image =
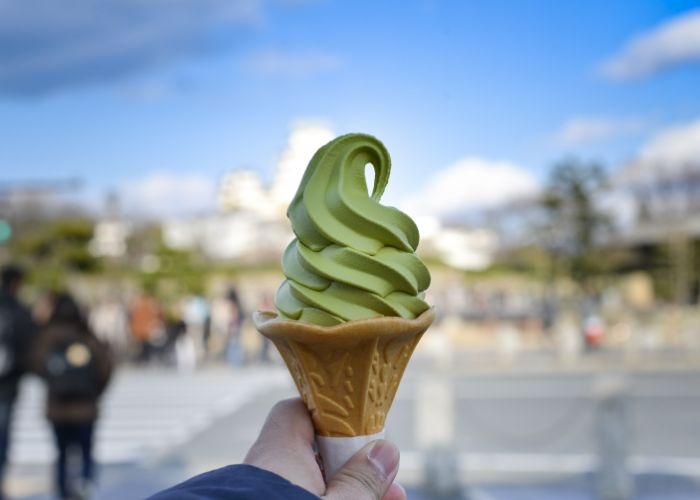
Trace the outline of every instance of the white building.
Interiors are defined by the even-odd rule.
[[[423,255],[436,258],[449,265],[458,269],[474,271],[484,270],[492,264],[499,247],[499,241],[495,231],[483,228],[472,228],[457,226],[443,226],[439,218],[426,216],[416,218],[421,237],[419,252]]]
[[[114,193],[108,193],[104,199],[104,213],[102,219],[97,221],[93,230],[93,237],[89,244],[89,250],[93,255],[101,257],[120,257],[126,254],[127,248],[127,241],[132,232],[132,224],[124,219],[121,215],[120,198]]]
[[[171,248],[185,250],[199,250],[207,257],[220,260],[227,259],[249,262],[255,262],[279,259],[284,249],[293,236],[289,222],[286,218],[287,207],[294,195],[306,168],[314,153],[335,136],[325,124],[312,122],[302,122],[292,128],[288,141],[280,156],[270,186],[266,187],[258,172],[247,169],[236,170],[222,177],[217,196],[217,204],[220,214],[169,220],[163,223],[163,238],[166,245]]]
[[[237,211],[266,212],[269,210],[270,200],[269,195],[265,189],[260,175],[255,170],[237,170],[225,175],[221,181],[218,193],[217,204],[220,211],[225,213]]]
[[[233,213],[167,221],[162,226],[163,242],[170,248],[182,250],[199,250],[208,258],[219,260],[229,259],[244,262],[261,262],[279,259],[283,250],[293,236],[291,229],[286,220],[265,218],[256,213],[239,211]]]
[[[127,222],[120,220],[104,220],[96,223],[94,227],[93,239],[90,241],[89,248],[90,252],[95,256],[114,257],[120,257],[125,254],[127,247],[127,239],[131,233],[131,225]]]
[[[301,122],[292,127],[288,141],[281,154],[268,189],[263,181],[259,173],[253,170],[243,169],[231,172],[222,178],[219,188],[217,203],[219,210],[225,213],[245,211],[257,214],[265,218],[284,218],[288,205],[295,194],[304,172],[314,153],[321,147],[334,138],[334,134],[327,125],[319,122]]]

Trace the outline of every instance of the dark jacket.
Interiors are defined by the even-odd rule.
[[[46,416],[52,423],[85,423],[95,421],[98,416],[98,399],[108,384],[113,368],[112,356],[107,346],[96,338],[87,328],[79,325],[55,323],[49,325],[41,331],[35,345],[31,359],[32,370],[48,382]],[[94,359],[97,375],[96,385],[97,389],[94,397],[67,400],[59,397],[52,391],[50,380],[51,375],[47,369],[51,355],[61,346],[72,342],[79,342],[86,345]]]
[[[27,368],[27,357],[32,340],[35,333],[35,326],[28,309],[18,300],[16,296],[5,289],[0,288],[0,359],[0,400],[11,401],[16,397],[18,383],[20,378]]]
[[[152,496],[147,500],[257,500],[261,499],[270,500],[319,500],[317,496],[304,489],[273,473],[253,466],[240,464],[229,466],[202,474]]]

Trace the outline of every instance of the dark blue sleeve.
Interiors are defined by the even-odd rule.
[[[261,499],[278,500],[318,500],[317,496],[279,476],[273,473],[253,466],[240,464],[225,467],[196,476],[184,482],[151,496],[148,500],[257,500]]]

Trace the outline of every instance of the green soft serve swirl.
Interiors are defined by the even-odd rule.
[[[275,303],[281,317],[329,327],[343,322],[383,316],[393,316],[413,319],[429,308],[424,299],[424,292],[430,284],[430,275],[425,265],[415,254],[419,239],[417,227],[411,218],[397,209],[378,203],[388,182],[390,171],[390,157],[384,145],[374,137],[363,134],[348,134],[335,139],[318,150],[311,160],[287,212],[296,237],[284,251],[282,266],[286,279],[277,291]],[[366,164],[374,166],[375,176],[372,194],[368,193],[365,177]]]

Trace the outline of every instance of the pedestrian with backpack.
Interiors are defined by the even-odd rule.
[[[37,374],[45,380],[47,388],[47,402],[46,415],[52,426],[57,448],[56,481],[57,493],[61,499],[87,499],[94,480],[93,442],[95,425],[98,415],[98,402],[110,378],[113,363],[109,349],[93,334],[84,318],[76,301],[67,293],[57,294],[53,311],[46,327],[41,331],[32,356],[32,365]],[[78,474],[68,469],[68,465],[76,462],[69,459],[72,453],[78,451],[82,462],[82,467]],[[80,481],[73,481],[76,475],[80,476]]]
[[[35,326],[28,309],[19,301],[18,294],[23,282],[24,273],[21,268],[11,265],[3,267],[0,284],[0,499],[4,498],[2,485],[7,458],[13,406],[17,396],[19,382],[26,369],[27,356],[30,344],[35,331]]]

